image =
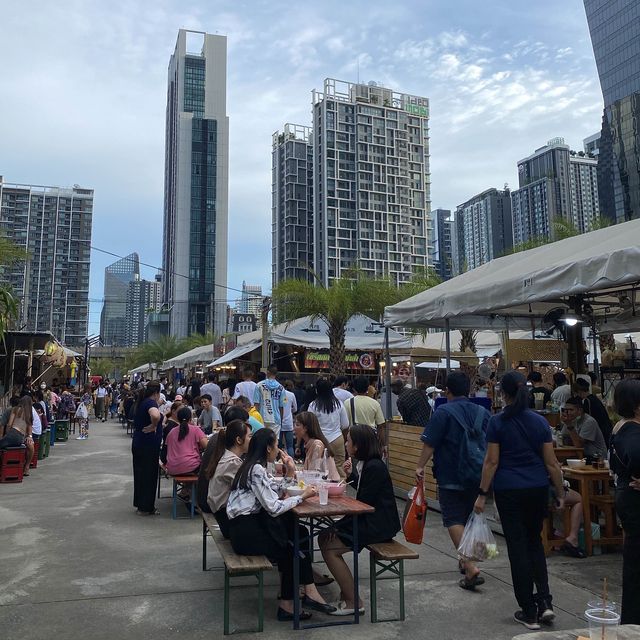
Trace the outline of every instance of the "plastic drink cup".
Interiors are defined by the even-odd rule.
[[[534,393],[534,399],[535,409],[538,410],[543,410],[544,408],[544,393]]]
[[[609,609],[598,608],[594,609],[589,609],[585,612],[585,616],[589,624],[590,640],[617,640],[617,631],[620,621],[620,617],[616,612]]]
[[[319,501],[320,505],[328,505],[329,486],[325,483],[321,483],[319,486]]]
[[[605,609],[619,613],[618,603],[608,600],[605,604],[601,598],[596,598],[591,600],[587,604],[587,610],[596,609]]]

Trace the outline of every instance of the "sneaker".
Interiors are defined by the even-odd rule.
[[[85,439],[84,436],[80,435],[80,436],[75,439],[77,440],[83,440]]]
[[[523,625],[530,630],[539,630],[541,627],[539,623],[535,617],[529,617],[521,610],[515,612],[514,616],[514,620],[519,623]]]
[[[548,624],[552,622],[555,618],[555,614],[551,602],[548,600],[541,600],[538,604],[538,620],[543,623]]]

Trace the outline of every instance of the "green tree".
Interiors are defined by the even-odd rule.
[[[127,361],[127,367],[131,369],[146,363],[161,363],[185,351],[182,341],[177,339],[173,336],[163,336],[156,340],[141,345],[134,350]]]
[[[181,340],[180,344],[183,353],[200,346],[205,346],[215,344],[216,338],[215,334],[211,331],[204,334],[193,334]]]
[[[0,340],[2,340],[6,331],[10,329],[12,322],[19,316],[19,301],[14,295],[11,286],[1,282],[4,278],[5,272],[7,268],[26,260],[28,253],[21,247],[9,239],[5,236],[0,234]]]
[[[328,325],[327,334],[329,338],[329,368],[332,375],[342,375],[345,370],[345,344],[346,324],[352,316],[359,313],[378,319],[382,317],[385,307],[401,301],[437,284],[438,279],[430,269],[417,273],[410,283],[397,287],[386,278],[371,278],[357,270],[351,270],[338,279],[333,280],[329,286],[324,286],[314,274],[316,282],[312,283],[302,279],[290,279],[282,281],[273,290],[274,318],[275,322],[288,322],[304,316],[323,319]]]
[[[111,377],[115,372],[116,364],[115,366],[115,361],[109,358],[96,358],[90,360],[89,367],[93,375],[105,377]]]

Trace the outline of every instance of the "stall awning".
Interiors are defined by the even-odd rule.
[[[593,304],[595,314],[601,329],[607,316],[607,331],[613,331],[640,326],[640,310],[632,312],[628,301],[635,301],[635,289],[640,286],[640,220],[634,220],[497,259],[421,293],[386,309],[384,319],[386,326],[445,327],[448,320],[451,328],[468,328],[501,330],[507,327],[529,330],[551,308],[567,305],[569,297],[580,295]],[[628,297],[621,303],[622,293]]]
[[[129,374],[146,373],[152,369],[156,367],[155,363],[146,363],[144,364],[139,366],[133,369],[129,370]]]
[[[262,340],[254,340],[254,341],[237,347],[227,353],[219,358],[209,363],[206,367],[216,367],[228,363],[249,353],[262,346]]]
[[[200,362],[206,362],[211,360],[214,355],[214,344],[197,347],[167,360],[161,365],[160,369],[163,370],[174,368],[182,368]]]

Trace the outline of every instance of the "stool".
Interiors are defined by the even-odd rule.
[[[49,440],[49,446],[52,447],[55,445],[56,437],[56,422],[58,421],[53,421],[53,422],[49,424],[49,428],[47,430],[49,433],[48,442]]]
[[[44,459],[46,454],[46,445],[45,443],[46,437],[41,437],[37,442],[38,446],[37,451],[37,457],[40,461]],[[35,451],[34,453],[34,458],[35,456]],[[44,433],[43,436],[45,435]],[[34,444],[35,446],[35,441]]]
[[[554,535],[553,515],[555,512],[550,510],[543,522],[543,527],[541,535],[545,556],[548,556],[555,547],[560,546],[564,543],[565,538],[556,538]],[[563,534],[567,535],[571,528],[571,507],[568,506],[563,509],[562,515],[563,523]]]
[[[34,446],[34,450],[32,458],[30,464],[30,469],[37,468],[37,462],[38,464],[40,446],[39,439],[38,440],[34,440],[33,444]]]
[[[41,434],[40,441],[40,445],[44,450],[44,458],[49,457],[51,449],[51,433],[49,427]]]
[[[56,442],[65,442],[68,440],[70,428],[69,425],[69,420],[55,420],[55,432],[54,437]]]
[[[603,513],[605,521],[604,532],[604,537],[602,534],[599,541],[599,545],[623,545],[623,539],[622,535],[618,528],[615,510],[615,498],[608,493],[603,495],[593,495],[590,499],[590,505],[599,512]]]
[[[418,559],[420,555],[396,541],[373,544],[366,546],[370,553],[370,578],[371,584],[370,593],[371,623],[394,621],[403,621],[405,617],[404,576],[404,559]],[[398,618],[389,618],[382,620],[378,619],[377,608],[377,582],[379,577],[386,573],[390,573],[398,579],[399,585],[399,601],[400,609]],[[382,580],[396,579],[392,578],[380,578]]]
[[[12,447],[0,450],[0,483],[20,483],[23,481],[24,467],[26,460],[26,447],[22,445],[18,447]]]
[[[197,476],[185,475],[187,476],[173,476],[173,490],[172,519],[178,519],[177,512],[178,489],[189,484],[191,485],[191,495],[190,518],[194,518],[195,510],[196,498]]]

